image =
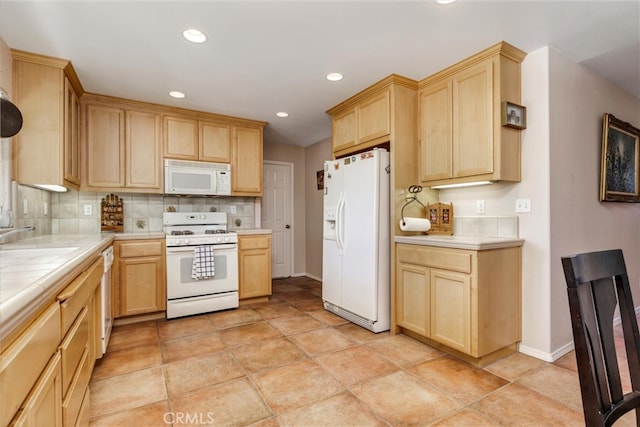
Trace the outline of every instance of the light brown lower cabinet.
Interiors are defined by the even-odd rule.
[[[60,284],[63,289],[47,307],[0,353],[0,426],[35,426],[71,427],[88,425],[88,386],[93,368],[101,347],[101,328],[97,323],[101,316],[101,296],[100,287],[103,270],[103,258],[96,255],[76,272],[62,280]]]
[[[59,353],[56,353],[49,363],[32,390],[25,403],[23,408],[12,424],[12,427],[39,427],[43,426],[62,427],[62,408],[61,404],[62,400],[61,375],[61,358]]]
[[[148,239],[146,240],[138,240],[116,241],[114,245],[114,254],[115,258],[113,276],[113,318],[158,312],[166,309],[165,256],[164,239]]]
[[[239,298],[244,299],[260,297],[267,297],[272,294],[271,279],[271,235],[263,234],[257,235],[240,235],[238,241],[239,249],[238,253],[239,261]]]
[[[96,325],[101,315],[101,295],[100,286],[104,268],[103,260],[100,256],[93,264],[66,287],[57,297],[61,307],[62,331],[62,340],[59,347],[61,356],[62,412],[62,426],[67,427],[81,425],[83,406],[89,403],[84,399],[87,395],[89,382],[96,358],[101,357],[101,327]]]
[[[405,244],[397,244],[395,303],[396,307],[396,324],[404,332],[446,351],[451,349],[453,354],[477,364],[483,364],[491,359],[516,350],[517,343],[521,340],[521,247],[512,247],[477,251]]]
[[[0,354],[0,426],[7,426],[18,412],[23,411],[19,417],[23,419],[25,423],[35,416],[28,414],[36,409],[25,410],[30,400],[26,398],[35,385],[48,382],[45,376],[52,368],[55,372],[57,387],[60,388],[60,356],[57,352],[61,337],[60,305],[56,302],[50,305],[21,335]],[[51,395],[46,391],[42,391],[46,396],[39,394],[35,396],[31,394],[31,408],[44,405],[47,407],[52,404],[50,398],[55,400],[57,408],[61,408],[61,397],[57,394]],[[58,360],[53,369],[50,364],[55,356]],[[47,385],[43,385],[42,389],[49,389]],[[48,403],[35,403],[44,400]]]

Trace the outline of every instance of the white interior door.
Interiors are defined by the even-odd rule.
[[[292,276],[292,249],[293,245],[292,234],[292,214],[293,206],[292,199],[293,165],[289,163],[265,161],[263,169],[264,179],[263,198],[261,210],[261,223],[263,228],[272,229],[272,278],[288,277]]]

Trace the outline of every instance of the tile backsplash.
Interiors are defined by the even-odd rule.
[[[454,235],[490,237],[509,238],[519,238],[518,223],[518,216],[454,216]]]
[[[109,193],[80,192],[73,190],[63,193],[52,193],[27,186],[17,185],[14,191],[17,208],[15,226],[36,225],[37,234],[88,234],[100,232],[100,214],[101,200]],[[162,232],[162,215],[171,205],[177,212],[196,212],[219,211],[228,213],[229,229],[256,228],[256,199],[251,197],[183,197],[143,194],[114,193],[124,200],[124,232]],[[28,211],[26,215],[21,211],[25,200],[27,199]],[[43,214],[45,202],[47,206],[47,215]],[[85,207],[89,213],[85,215]]]

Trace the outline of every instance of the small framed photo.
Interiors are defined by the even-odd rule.
[[[512,103],[508,102],[502,102],[501,121],[502,126],[509,127],[517,129],[526,129],[526,107]]]
[[[640,130],[628,123],[616,118],[612,114],[607,113],[603,114],[603,127],[601,161],[601,176],[600,201],[611,202],[640,202],[640,152]]]
[[[324,170],[320,170],[316,172],[317,184],[317,190],[323,190],[324,188]]]

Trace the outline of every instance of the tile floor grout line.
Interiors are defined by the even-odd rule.
[[[324,314],[326,310],[314,306],[313,302],[322,298],[318,295],[312,292],[312,282],[318,289],[319,281],[305,281],[310,284],[307,289],[299,285],[305,282],[298,279],[295,285],[287,285],[285,279],[278,283],[274,279],[274,293],[272,301],[238,307],[246,312],[236,318],[231,314],[227,317],[215,316],[220,313],[210,313],[203,316],[207,322],[201,322],[211,326],[211,331],[193,332],[181,325],[179,318],[174,329],[175,337],[168,331],[165,340],[161,341],[161,325],[165,320],[153,320],[155,340],[153,345],[157,347],[160,354],[160,363],[152,366],[133,370],[126,373],[160,367],[166,399],[151,403],[135,408],[124,409],[92,418],[92,421],[131,410],[150,407],[163,401],[171,412],[174,399],[186,393],[191,393],[240,380],[246,380],[248,385],[256,392],[262,405],[267,408],[270,415],[253,422],[258,423],[283,423],[283,415],[304,416],[306,407],[309,412],[313,405],[320,404],[343,394],[348,395],[362,410],[378,421],[390,426],[396,422],[387,417],[390,413],[375,409],[366,401],[354,394],[353,390],[362,387],[371,386],[375,382],[398,373],[407,374],[420,384],[436,391],[439,396],[444,396],[461,407],[440,415],[426,423],[430,425],[442,422],[467,410],[494,423],[501,424],[502,422],[479,409],[471,407],[494,395],[499,396],[501,391],[510,386],[520,387],[545,401],[551,401],[555,404],[574,412],[573,408],[552,397],[518,382],[527,375],[533,375],[550,366],[555,366],[575,375],[569,360],[562,365],[544,362],[532,368],[521,371],[520,368],[529,366],[520,359],[515,359],[516,365],[503,365],[494,372],[484,368],[474,368],[498,378],[505,383],[475,399],[465,403],[411,370],[426,362],[441,360],[448,355],[441,352],[436,356],[417,355],[415,360],[407,358],[398,353],[394,357],[393,347],[402,344],[402,334],[395,335],[373,336],[363,329],[356,329],[348,322],[331,323],[332,319],[325,316],[315,317],[310,313]],[[258,376],[277,370],[284,370],[288,365],[310,362],[322,372],[338,384],[341,390],[335,391],[318,402],[301,400],[283,413],[276,413],[269,403],[267,397],[257,381]],[[241,374],[236,377],[214,382],[181,392],[174,396],[169,394],[169,380],[167,367],[179,361],[207,357],[214,355],[226,354]],[[387,372],[383,374],[361,379],[352,384],[342,382],[336,374],[332,374],[319,360],[330,355],[359,348],[365,350],[393,368],[393,372]],[[247,361],[243,362],[239,357],[238,351],[243,347],[262,343],[275,338],[296,350],[297,354],[304,357],[288,363],[285,358],[273,365],[253,371]],[[162,344],[200,335],[212,334],[217,336],[222,344],[222,349],[208,353],[181,357],[164,363]],[[220,334],[226,330],[252,325],[261,322],[278,333],[277,338],[267,337],[248,341],[238,345],[223,339]],[[338,333],[337,337],[344,337],[348,343],[343,347],[332,348],[328,351],[322,351],[322,342],[319,351],[314,351],[313,347],[302,345],[306,342],[295,338],[320,330],[332,331],[331,334]],[[286,323],[277,321],[298,316],[315,320],[317,324],[310,322],[311,328],[298,331],[295,325],[290,327]],[[299,313],[286,312],[283,316],[276,316],[277,310],[295,310]],[[100,379],[91,378],[93,383],[126,374],[123,373]],[[122,349],[134,348],[138,345],[127,345],[127,341],[122,341]],[[515,376],[511,379],[503,377],[509,372],[514,372]],[[122,337],[135,342],[135,332],[132,337]],[[286,286],[286,290],[278,291],[277,286]],[[128,325],[128,330],[136,328]],[[270,347],[277,351],[278,346]],[[237,310],[228,312],[238,314]],[[343,345],[345,341],[340,341],[339,345]],[[312,296],[307,298],[305,293]],[[409,341],[422,344],[417,341]],[[387,350],[385,354],[385,343]]]

